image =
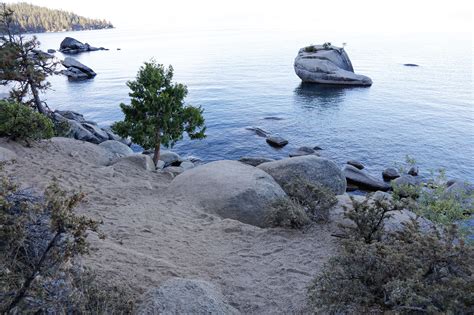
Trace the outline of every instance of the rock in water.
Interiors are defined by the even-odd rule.
[[[290,157],[295,157],[309,155],[313,154],[315,155],[319,155],[313,148],[305,146],[299,148],[295,151],[290,153],[289,156]]]
[[[322,45],[315,45],[300,49],[294,63],[294,69],[299,78],[304,82],[330,84],[369,86],[372,85],[372,80],[366,76],[355,74],[349,57],[343,48],[339,48],[334,46],[325,47]]]
[[[346,189],[346,179],[338,166],[333,161],[313,155],[304,156],[289,158],[261,164],[257,167],[269,174],[283,187],[299,178],[300,178],[314,184],[320,184],[329,189],[337,195],[345,193]]]
[[[62,61],[63,67],[67,68],[67,72],[65,72],[66,75],[70,76],[72,75],[68,75],[68,72],[71,72],[77,75],[80,74],[77,72],[78,70],[83,73],[88,77],[86,78],[92,78],[97,75],[96,74],[92,69],[86,66],[75,59],[70,57],[66,57],[64,61]]]
[[[389,181],[397,178],[401,176],[400,175],[398,171],[396,169],[392,168],[386,168],[382,173],[383,178],[385,181]]]
[[[263,163],[270,162],[274,161],[274,159],[263,157],[242,157],[237,161],[253,166],[257,166]]]
[[[351,165],[355,167],[360,170],[364,169],[364,165],[361,162],[353,160],[349,160],[348,162],[347,160],[347,164]]]
[[[288,140],[287,140],[280,136],[276,135],[271,135],[266,138],[266,142],[272,146],[280,148],[283,147],[288,144]]]
[[[366,190],[373,191],[381,190],[382,191],[388,191],[390,188],[390,186],[384,182],[351,165],[347,164],[344,168],[343,171],[348,183],[354,184],[359,187]]]
[[[138,306],[137,315],[166,314],[216,314],[228,315],[241,314],[238,310],[229,305],[222,294],[211,284],[205,281],[192,279],[173,278],[166,281],[158,288],[153,289],[146,293],[142,300],[144,301]]]
[[[235,161],[221,160],[192,168],[177,176],[170,185],[169,190],[186,197],[191,201],[196,203],[206,211],[216,214],[222,217],[237,220],[241,222],[261,227],[267,227],[267,217],[272,210],[272,204],[279,199],[287,197],[285,193],[272,177],[260,169]]]
[[[108,50],[102,47],[98,48],[92,46],[87,43],[83,43],[75,39],[70,37],[67,37],[61,42],[60,47],[60,51],[66,54],[75,54],[83,52],[91,51],[104,50]]]

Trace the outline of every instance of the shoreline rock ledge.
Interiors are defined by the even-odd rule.
[[[303,82],[327,84],[364,86],[372,86],[372,80],[368,77],[363,75],[355,74],[353,67],[348,55],[344,49],[328,44],[322,45],[313,45],[306,47],[300,49],[294,63],[294,68],[297,75]]]

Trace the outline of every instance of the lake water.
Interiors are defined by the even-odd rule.
[[[189,87],[188,103],[204,107],[207,126],[207,138],[202,141],[183,140],[174,147],[180,154],[198,156],[204,160],[235,159],[247,155],[281,158],[300,146],[319,146],[323,148],[322,154],[335,160],[341,165],[350,159],[360,160],[372,174],[380,176],[382,169],[404,160],[406,155],[415,158],[424,174],[433,169],[446,168],[448,176],[474,181],[474,127],[472,39],[467,35],[413,34],[409,35],[299,32],[242,30],[198,31],[190,32],[112,30],[41,34],[39,38],[44,49],[57,48],[64,36],[71,36],[94,46],[104,46],[111,50],[79,54],[76,58],[96,71],[97,75],[93,80],[72,83],[62,76],[51,78],[53,89],[44,96],[50,107],[77,111],[104,126],[122,118],[119,103],[128,101],[127,80],[133,79],[142,63],[153,57],[160,63],[174,65],[176,81],[184,83]],[[321,43],[330,40],[335,46],[345,42],[356,72],[372,77],[374,84],[369,88],[346,88],[301,84],[293,69],[293,62],[299,48],[312,43]],[[245,129],[252,126],[259,127],[273,133],[277,133],[289,140],[289,145],[282,149],[275,149],[266,144],[266,140]],[[403,63],[416,63],[421,67],[404,67]],[[265,120],[269,116],[276,116],[283,120]]]

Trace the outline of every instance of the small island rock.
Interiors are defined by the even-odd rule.
[[[372,80],[366,76],[355,74],[352,64],[347,54],[344,49],[329,45],[314,45],[300,49],[294,63],[294,69],[298,77],[304,82],[330,84],[368,86],[372,85]]]

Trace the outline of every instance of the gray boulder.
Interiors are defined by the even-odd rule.
[[[364,169],[364,165],[361,162],[353,160],[350,160],[346,162],[348,163],[346,164],[351,165],[355,167],[360,170]]]
[[[57,53],[56,52],[56,50],[54,49],[48,49],[47,52],[51,54]]]
[[[372,85],[372,80],[366,76],[355,74],[349,57],[343,48],[339,48],[334,46],[324,47],[321,45],[315,45],[300,49],[294,63],[294,68],[297,75],[303,82],[350,85],[368,86]]]
[[[68,136],[76,139],[93,143],[98,144],[102,142],[102,140],[96,137],[92,132],[85,128],[78,122],[74,120],[68,120],[69,126],[70,128]]]
[[[280,148],[283,147],[288,144],[288,140],[287,140],[280,136],[276,135],[270,135],[266,137],[266,142],[272,146]]]
[[[109,135],[103,130],[96,125],[86,122],[88,123],[82,123],[82,126],[90,132],[96,137],[98,138],[100,142],[103,142],[108,140],[109,139]]]
[[[195,167],[195,164],[189,161],[184,161],[178,166],[180,167],[185,171]]]
[[[163,172],[169,173],[174,175],[178,175],[184,172],[184,168],[180,166],[170,166],[163,168],[162,171]]]
[[[285,193],[272,177],[260,169],[236,161],[222,160],[198,166],[179,175],[173,180],[169,188],[169,190],[186,197],[201,206],[204,210],[222,217],[237,220],[241,222],[261,227],[267,227],[267,216],[271,213],[273,203],[279,199],[287,197]]]
[[[85,80],[90,78],[90,76],[84,72],[76,68],[71,67],[67,69],[60,72],[64,75],[66,76],[70,79],[75,80]]]
[[[409,175],[403,175],[391,181],[392,185],[397,188],[398,192],[401,197],[409,197],[411,189],[414,187],[421,185],[421,180],[416,177]]]
[[[99,145],[108,151],[115,157],[117,158],[127,156],[135,154],[134,153],[131,148],[121,142],[114,140],[107,140],[105,141],[100,143]]]
[[[215,315],[240,314],[240,312],[227,303],[223,295],[219,292],[215,286],[205,281],[192,279],[173,278],[166,281],[159,287],[151,290],[146,293],[142,299],[144,301],[138,306],[137,315],[152,315],[159,314],[166,315],[185,314],[208,315]]]
[[[418,176],[419,172],[419,168],[417,166],[413,166],[409,169],[408,173],[409,175],[414,176]]]
[[[80,122],[80,123],[85,122],[85,119],[83,115],[79,113],[72,111],[65,111],[57,110],[54,112],[68,119],[71,119]]]
[[[88,78],[92,78],[97,75],[96,74],[92,69],[81,63],[75,59],[70,57],[66,57],[62,62],[63,66],[66,68],[68,72],[76,73],[81,72],[87,76]]]
[[[353,184],[364,190],[373,191],[381,190],[382,191],[388,191],[391,187],[389,185],[382,181],[351,165],[345,165],[343,172],[346,179],[348,183]]]
[[[163,150],[160,152],[160,156],[159,160],[163,161],[165,163],[165,167],[181,161],[181,157],[176,153],[168,150]]]
[[[15,160],[17,157],[16,153],[8,149],[1,147],[0,148],[0,162],[4,162],[8,161]]]
[[[165,163],[163,161],[159,160],[158,160],[156,164],[156,168],[157,170],[161,170],[165,167]]]
[[[396,169],[392,168],[387,168],[382,172],[382,176],[384,180],[385,181],[389,181],[397,178],[401,176],[400,175],[398,171]]]
[[[263,157],[241,157],[239,160],[239,162],[253,166],[257,166],[263,163],[270,162],[274,161],[274,159],[267,158]]]
[[[119,158],[114,164],[114,166],[121,166],[138,168],[139,169],[150,171],[154,171],[155,169],[155,165],[153,161],[148,155],[138,154],[134,154],[132,155],[131,155]]]
[[[67,37],[61,42],[60,47],[60,51],[66,54],[75,54],[83,52],[91,51],[106,50],[108,50],[102,47],[98,48],[92,46],[87,43],[83,43],[75,39],[70,37]]]
[[[305,156],[290,158],[280,160],[261,164],[257,167],[269,174],[283,187],[295,180],[298,177],[311,183],[317,184],[318,183],[326,187],[332,191],[337,195],[345,193],[346,189],[346,179],[338,166],[333,161],[313,155],[307,155]]]

